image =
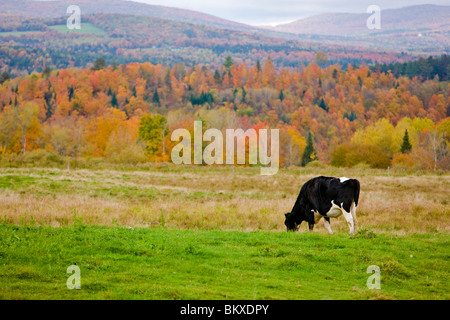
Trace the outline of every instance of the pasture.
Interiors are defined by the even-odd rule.
[[[96,27],[90,23],[85,23],[83,22],[80,29],[71,29],[67,28],[67,25],[54,25],[49,27],[61,33],[69,33],[73,32],[83,34],[93,34],[104,35],[108,34],[104,31]]]
[[[2,37],[13,36],[18,37],[22,35],[39,35],[43,33],[42,31],[8,31],[4,32],[0,32],[0,37]]]
[[[261,176],[258,168],[191,167],[164,165],[129,167],[100,166],[83,169],[43,168],[0,168],[0,298],[5,299],[449,299],[449,175],[445,173],[410,173],[370,169],[304,168],[281,170],[275,176]],[[296,234],[285,232],[284,213],[290,211],[304,182],[317,175],[344,176],[358,179],[361,184],[360,204],[357,213],[359,225],[355,236],[348,236],[348,228],[343,217],[331,220],[332,235],[323,227],[323,221],[316,225],[313,233],[308,233],[304,223]],[[67,267],[76,264],[81,268],[81,290],[67,290]],[[366,285],[369,265],[378,265],[381,271],[381,290],[369,290]]]

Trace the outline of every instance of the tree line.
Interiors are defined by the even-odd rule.
[[[419,77],[424,80],[431,79],[435,79],[442,81],[450,81],[450,56],[446,55],[442,55],[441,57],[432,57],[424,58],[422,57],[417,60],[402,63],[378,64],[372,67],[372,72],[377,70],[386,73],[390,70],[395,76],[406,76],[410,78]]]

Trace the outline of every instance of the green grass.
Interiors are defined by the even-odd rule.
[[[7,299],[449,299],[449,261],[450,253],[447,234],[413,234],[405,236],[395,236],[387,234],[376,234],[364,228],[354,238],[342,233],[331,235],[311,233],[209,231],[173,230],[161,227],[153,229],[139,228],[87,226],[79,217],[71,227],[54,228],[43,226],[0,224],[0,299]],[[65,284],[69,276],[66,271],[70,265],[78,265],[81,271],[81,290],[69,290]],[[371,264],[381,268],[381,290],[369,290],[366,285],[369,275],[366,271]]]
[[[30,35],[35,35],[43,33],[43,31],[11,31],[7,32],[0,32],[0,36],[13,36]]]
[[[55,25],[48,27],[61,33],[72,33],[72,32],[80,34],[104,35],[108,34],[101,29],[96,27],[90,23],[81,23],[81,29],[68,29],[66,25]],[[0,36],[16,36],[27,35],[40,34],[45,32],[43,31],[36,31],[30,30],[32,31],[20,31],[4,32],[0,32]]]
[[[449,238],[448,173],[428,174],[418,173],[414,175],[399,172],[389,178],[384,170],[335,169],[313,170],[309,168],[282,170],[273,177],[260,176],[258,168],[239,168],[233,169],[162,166],[86,168],[0,168],[0,299],[273,299],[449,299]],[[350,237],[344,218],[332,220],[333,235],[329,235],[321,223],[316,226],[313,233],[306,232],[304,223],[296,234],[285,232],[283,213],[292,207],[302,183],[313,176],[321,174],[360,178],[362,188],[358,217],[358,234]],[[81,268],[81,290],[69,290],[66,285],[68,267],[75,264]],[[373,264],[381,269],[381,290],[367,289],[367,268]]]
[[[90,23],[81,23],[81,29],[69,29],[68,30],[67,25],[57,25],[51,26],[49,27],[61,33],[70,33],[72,32],[84,34],[93,34],[104,35],[108,34],[104,31],[96,27]]]

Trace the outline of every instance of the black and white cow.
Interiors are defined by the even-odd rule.
[[[357,223],[356,214],[360,190],[360,184],[358,180],[354,179],[328,177],[320,176],[307,181],[302,187],[299,195],[291,212],[285,214],[285,224],[288,231],[296,231],[299,227],[302,221],[308,222],[310,232],[323,216],[325,228],[332,234],[330,226],[330,218],[336,218],[343,214],[350,229],[350,234],[354,234],[355,223]]]

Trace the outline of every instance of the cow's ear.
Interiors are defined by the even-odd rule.
[[[289,213],[285,213],[285,217],[288,217]]]

